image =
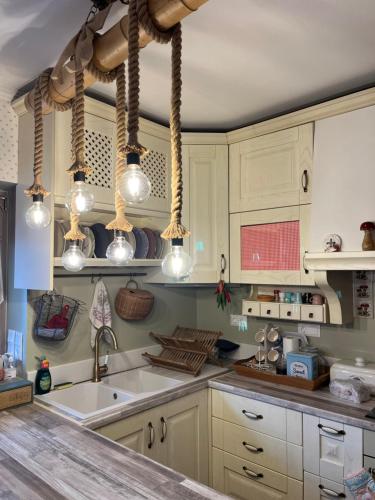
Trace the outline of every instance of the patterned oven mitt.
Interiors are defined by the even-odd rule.
[[[353,495],[354,500],[375,500],[375,483],[373,479],[371,474],[367,470],[363,468],[358,472],[347,477],[344,481],[345,485]]]

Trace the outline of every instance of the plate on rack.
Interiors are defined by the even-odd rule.
[[[64,251],[65,243],[64,237],[65,233],[64,227],[62,223],[62,221],[56,220],[54,222],[54,257],[61,257]]]
[[[143,228],[143,230],[148,238],[149,246],[148,252],[146,258],[149,259],[155,259],[156,257],[156,251],[157,247],[156,238],[154,231],[148,228]]]
[[[80,226],[82,231],[85,235],[86,237],[84,241],[83,239],[82,246],[82,250],[86,258],[91,258],[94,256],[95,246],[95,239],[94,235],[89,226]]]
[[[149,242],[145,232],[142,229],[134,227],[133,229],[133,233],[135,237],[136,241],[136,249],[134,257],[140,259],[145,259],[147,255],[149,248]]]

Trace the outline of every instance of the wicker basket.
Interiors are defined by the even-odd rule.
[[[133,280],[129,280],[125,288],[120,288],[115,299],[115,306],[116,312],[123,320],[132,321],[139,321],[146,318],[152,310],[154,302],[154,297],[152,293],[148,291],[138,289],[137,283]],[[129,287],[130,282],[136,285],[135,289]]]

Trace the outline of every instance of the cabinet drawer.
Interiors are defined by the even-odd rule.
[[[325,322],[325,310],[323,305],[301,305],[301,318],[299,318],[303,321],[318,322]]]
[[[342,485],[344,477],[361,469],[363,460],[362,429],[309,415],[304,414],[303,419],[304,455],[304,470],[317,476],[326,478]]]
[[[325,500],[328,498],[352,498],[352,497],[347,490],[343,485],[327,479],[305,472],[304,477],[304,500]]]
[[[261,303],[260,306],[260,313],[261,317],[278,318],[279,316],[279,304],[277,303]]]
[[[248,461],[239,458],[212,447],[213,481],[213,487],[218,490],[232,497],[247,500],[261,499],[264,500],[302,500],[303,496],[303,489],[302,482],[294,480],[283,475]]]
[[[268,468],[283,474],[287,474],[287,449],[286,442],[228,422],[213,417],[212,424],[212,440],[213,446],[236,456]]]
[[[242,313],[243,315],[254,316],[260,316],[260,303],[255,301],[245,301],[245,299],[242,303]]]
[[[301,306],[298,304],[287,304],[284,303],[280,304],[280,317],[281,319],[285,319],[300,320],[301,318]]]
[[[280,407],[252,399],[216,390],[212,390],[212,412],[213,416],[225,420],[270,436],[285,440],[286,438],[286,410]]]

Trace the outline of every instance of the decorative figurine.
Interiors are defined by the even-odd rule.
[[[341,251],[342,241],[340,236],[336,234],[328,234],[324,240],[324,252],[330,253],[333,252],[337,252]]]
[[[363,222],[360,227],[360,231],[364,231],[364,236],[362,244],[362,250],[364,251],[368,251],[375,250],[375,243],[372,236],[372,232],[375,228],[375,224],[372,222],[366,221],[368,222]]]

